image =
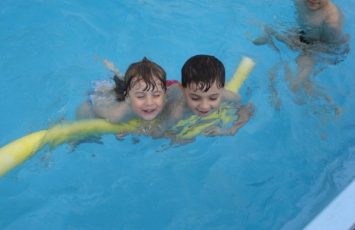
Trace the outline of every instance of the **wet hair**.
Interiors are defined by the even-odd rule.
[[[186,61],[181,70],[182,80],[181,84],[185,88],[189,87],[192,84],[196,84],[197,88],[198,89],[205,92],[209,90],[212,85],[216,82],[217,87],[220,88],[224,87],[225,81],[225,69],[223,63],[214,56],[206,55],[195,55]]]
[[[131,89],[141,80],[145,81],[146,86],[144,90],[145,91],[153,90],[157,87],[157,83],[154,78],[155,76],[159,81],[159,83],[164,91],[166,91],[166,73],[162,67],[155,63],[144,57],[141,61],[131,64],[128,68],[123,79],[116,75],[113,78],[116,85],[115,89],[116,97],[118,101],[123,101]]]

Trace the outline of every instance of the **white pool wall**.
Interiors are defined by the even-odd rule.
[[[305,230],[344,230],[355,229],[355,180],[353,180],[351,184],[346,187],[331,203],[310,222],[305,228]]]

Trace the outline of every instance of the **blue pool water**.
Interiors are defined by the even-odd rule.
[[[131,1],[81,1],[1,0],[0,5],[0,109],[0,146],[31,132],[46,128],[63,120],[73,120],[75,109],[83,99],[93,80],[111,78],[111,74],[102,63],[104,58],[110,59],[123,73],[129,64],[146,56],[165,67],[169,79],[180,79],[180,67],[188,57],[200,52],[217,56],[225,64],[227,76],[231,76],[243,54],[251,57],[258,63],[240,92],[244,102],[252,102],[256,109],[254,116],[234,137],[200,137],[193,143],[181,146],[170,146],[168,140],[142,137],[137,145],[129,138],[119,142],[111,135],[104,136],[102,144],[83,144],[73,151],[67,144],[53,150],[45,149],[0,179],[0,229],[301,229],[355,178],[355,104],[353,67],[355,62],[352,50],[342,63],[327,66],[315,79],[315,84],[324,90],[341,108],[341,114],[336,118],[323,99],[310,99],[291,93],[281,72],[273,85],[277,90],[281,105],[279,109],[274,107],[268,73],[279,60],[281,55],[267,46],[254,46],[250,40],[259,35],[262,22],[272,25],[295,25],[294,12],[291,1],[208,1],[204,0],[184,1],[143,0]],[[335,1],[343,11],[346,31],[354,37],[355,29],[350,23],[355,20],[355,1],[340,0]],[[283,60],[288,60],[292,69],[297,54],[279,43]],[[354,41],[350,39],[350,47],[354,47]]]

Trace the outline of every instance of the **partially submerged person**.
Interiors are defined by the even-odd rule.
[[[340,58],[335,55],[343,55],[349,51],[347,50],[342,50],[342,45],[346,43],[349,38],[343,34],[343,17],[341,12],[338,7],[329,0],[295,0],[295,4],[298,16],[298,22],[300,27],[299,32],[299,46],[302,47],[302,51],[297,60],[297,65],[298,67],[296,79],[291,83],[291,88],[295,91],[299,90],[303,85],[308,93],[308,94],[312,94],[312,86],[310,83],[310,76],[315,65],[319,61],[317,56],[320,52],[327,53],[333,63],[327,63],[330,64],[337,64]]]
[[[316,43],[318,42],[330,44],[336,44],[344,42],[342,35],[343,17],[341,12],[338,7],[329,0],[295,0],[295,5],[297,10],[299,27],[300,25],[299,38],[300,42],[307,44]]]
[[[336,64],[344,59],[349,50],[347,43],[349,39],[348,35],[343,35],[343,17],[339,8],[329,0],[294,0],[297,16],[298,28],[293,28],[285,33],[281,33],[268,26],[264,28],[266,33],[252,42],[257,45],[261,45],[267,43],[280,52],[273,42],[271,37],[273,37],[289,46],[291,49],[301,51],[296,60],[297,66],[297,72],[295,77],[287,76],[287,78],[290,82],[290,88],[294,91],[298,91],[303,87],[308,95],[314,94],[314,89],[311,83],[311,75],[317,73],[314,67],[318,64]]]
[[[166,73],[162,67],[146,58],[143,58],[141,61],[131,64],[125,74],[123,79],[117,74],[113,77],[113,81],[100,81],[96,82],[93,91],[89,96],[88,100],[81,105],[77,111],[77,118],[81,119],[90,118],[100,118],[105,119],[113,123],[123,123],[133,119],[139,119],[142,123],[141,130],[137,130],[137,133],[142,133],[146,134],[156,131],[157,125],[157,120],[164,108],[166,91]]]
[[[227,130],[222,130],[221,127],[213,126],[203,132],[204,135],[232,135],[248,121],[253,111],[252,105],[250,105],[243,107],[240,104],[240,97],[237,93],[229,91],[224,88],[225,82],[225,69],[223,63],[214,56],[206,55],[195,55],[187,60],[183,66],[181,72],[181,84],[174,84],[168,87],[168,103],[173,104],[171,107],[173,108],[172,115],[176,122],[190,117],[194,115],[201,118],[204,118],[215,112],[219,112],[222,103],[230,103],[230,106],[234,108],[236,120],[232,127]]]

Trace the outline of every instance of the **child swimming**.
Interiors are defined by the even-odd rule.
[[[88,100],[81,105],[77,111],[77,119],[94,118],[102,118],[114,123],[119,123],[126,122],[132,119],[140,119],[144,125],[144,132],[147,132],[146,127],[152,127],[152,122],[160,115],[163,110],[165,105],[166,87],[166,72],[162,67],[146,58],[143,58],[141,61],[131,64],[127,70],[123,79],[116,73],[112,80],[108,80],[96,82],[92,93],[90,93]]]
[[[248,121],[253,111],[252,105],[251,104],[245,107],[240,106],[240,96],[233,92],[229,91],[224,88],[225,82],[225,69],[223,63],[215,57],[210,55],[195,55],[187,60],[183,66],[181,72],[181,84],[174,84],[168,88],[168,99],[169,103],[174,104],[172,116],[178,121],[186,118],[192,115],[203,118],[215,112],[218,112],[222,103],[230,103],[234,108],[239,118],[229,130],[222,130],[216,126],[203,134],[208,135],[232,135]]]

